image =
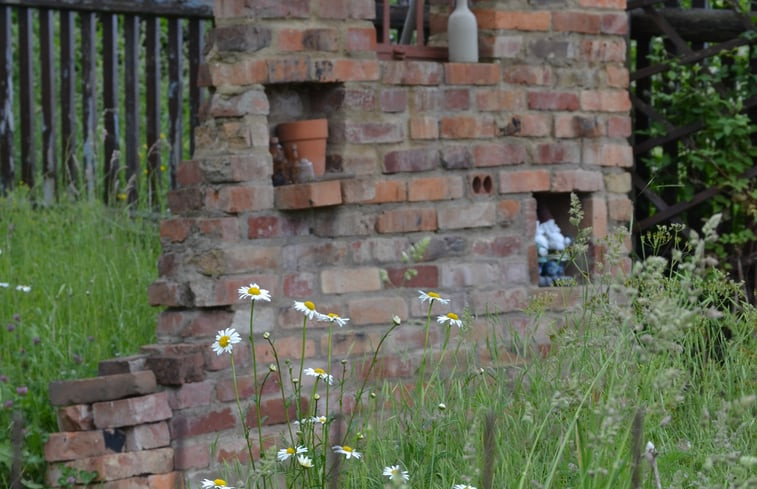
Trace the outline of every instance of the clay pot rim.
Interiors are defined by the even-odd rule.
[[[313,119],[301,120],[278,124],[276,133],[277,132],[280,141],[288,141],[300,139],[319,139],[328,137],[328,120],[323,117],[318,119]]]

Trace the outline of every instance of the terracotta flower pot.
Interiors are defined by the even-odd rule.
[[[298,154],[300,159],[306,158],[312,162],[314,175],[317,177],[325,173],[326,144],[328,135],[328,122],[326,118],[297,121],[277,125],[277,132],[279,139],[287,154],[290,154],[292,146],[296,145]]]

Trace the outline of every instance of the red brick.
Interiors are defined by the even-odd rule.
[[[183,409],[193,407],[206,405],[211,402],[213,390],[213,384],[209,381],[196,382],[186,383],[176,389],[169,392],[169,404],[172,409]]]
[[[182,440],[176,444],[174,459],[174,468],[177,470],[200,469],[208,467],[210,463],[210,448],[207,442],[202,442],[190,444]]]
[[[550,29],[551,20],[551,16],[550,12],[544,11],[505,11],[501,10],[491,11],[476,9],[476,14],[479,29],[486,30],[511,30],[534,31],[546,31]]]
[[[192,221],[189,219],[176,218],[178,219],[169,219],[160,222],[160,237],[175,242],[182,242],[187,238],[191,230]]]
[[[352,292],[369,292],[381,290],[383,288],[378,268],[370,267],[363,267],[359,268],[334,268],[321,270],[320,275],[320,283],[321,291],[325,294],[342,294]]]
[[[289,297],[293,298],[300,297],[308,297],[313,295],[316,288],[316,282],[315,275],[311,273],[298,273],[283,276],[283,293],[284,297]]]
[[[555,81],[552,67],[548,66],[513,65],[505,68],[503,75],[503,80],[508,83],[519,84],[529,86],[545,86],[552,85]]]
[[[179,186],[189,186],[196,185],[202,182],[202,173],[200,169],[200,162],[195,160],[181,161],[176,170],[176,180]]]
[[[500,79],[500,65],[497,63],[444,63],[445,77],[445,82],[450,85],[496,85]]]
[[[77,431],[85,431],[94,430],[94,422],[92,416],[92,409],[90,404],[78,404],[74,405],[59,407],[56,412],[57,416],[58,428],[62,431],[66,432]]]
[[[311,78],[308,58],[304,56],[296,57],[282,57],[267,60],[267,64],[268,74],[267,78],[270,83],[293,82],[298,82],[307,81]]]
[[[577,143],[570,141],[560,141],[556,143],[544,143],[535,145],[532,157],[533,162],[541,164],[562,163],[578,163],[580,160],[580,148]]]
[[[550,189],[550,175],[549,171],[543,170],[523,170],[519,171],[500,172],[499,177],[500,186],[499,193],[513,193],[536,192],[546,191]]]
[[[521,207],[520,201],[516,200],[508,199],[504,199],[499,202],[497,206],[498,216],[506,222],[511,222],[517,219],[520,213]]]
[[[301,209],[342,204],[341,186],[339,180],[332,180],[330,181],[324,181],[281,186],[275,189],[275,196],[276,208],[284,210]]]
[[[444,90],[444,109],[452,111],[459,110],[467,110],[470,106],[470,90],[466,88],[453,88]]]
[[[99,402],[93,404],[93,413],[94,423],[97,428],[112,428],[126,426],[130,426],[159,421],[170,418],[172,413],[167,400],[167,393],[160,392],[154,394],[115,401]]]
[[[245,154],[227,155],[212,157],[206,157],[201,160],[201,165],[204,179],[212,183],[227,184],[230,182],[235,182],[239,183],[259,179],[262,174],[270,174],[271,170],[271,159],[268,149],[268,135],[266,126],[265,149],[261,148],[253,152],[246,151]]]
[[[361,358],[375,351],[381,339],[381,335],[376,332],[362,332],[358,335],[353,332],[346,332],[342,330],[333,334],[331,340],[332,344],[331,346],[333,355],[344,358],[346,357]],[[328,337],[324,335],[321,339],[321,350],[326,351],[328,347]]]
[[[602,62],[612,62],[625,63],[626,57],[626,45],[625,41],[616,39],[595,39],[593,40],[585,40],[581,42],[580,47],[581,58],[591,63]]]
[[[592,227],[592,232],[591,234],[594,239],[602,239],[606,238],[608,229],[607,216],[607,208],[605,199],[597,196],[589,196],[582,199],[581,204],[584,211],[584,219],[580,224],[580,228]]]
[[[631,173],[624,171],[620,172],[610,173],[604,173],[605,184],[607,192],[623,194],[627,194],[632,190],[631,179]]]
[[[587,111],[620,112],[628,112],[631,108],[630,96],[627,90],[585,90],[581,92],[581,109]]]
[[[198,188],[178,188],[180,189],[169,191],[167,194],[167,203],[170,210],[174,215],[180,215],[201,208],[203,204],[203,198],[202,191]]]
[[[633,216],[633,204],[631,200],[624,196],[613,196],[608,198],[607,203],[608,215],[609,219],[617,221],[630,222]]]
[[[410,136],[411,139],[437,139],[439,136],[438,118],[433,116],[419,116],[417,117],[411,117],[409,122]]]
[[[611,166],[615,166],[627,168],[632,167],[634,161],[632,148],[628,143],[590,142],[584,142],[583,149],[583,161],[585,165]]]
[[[208,64],[212,86],[218,87],[226,85],[243,86],[269,82],[269,78],[268,74],[269,70],[267,60],[261,59],[256,59],[244,58],[234,63],[230,63],[212,62]]]
[[[302,357],[302,339],[300,334],[289,337],[279,337],[273,338],[274,344],[279,360],[283,362],[287,360],[293,361],[298,360]],[[255,348],[257,361],[262,364],[270,364],[275,362],[274,352],[268,343],[256,342]],[[305,359],[312,358],[316,355],[316,347],[315,342],[311,339],[306,339],[304,355]],[[298,316],[297,328],[302,328],[302,314],[298,313],[294,316]]]
[[[184,476],[181,472],[175,471],[170,473],[147,475],[148,489],[185,489],[184,480]]]
[[[535,110],[577,110],[579,107],[579,99],[577,94],[569,92],[533,92],[527,94],[529,108]]]
[[[98,476],[96,481],[112,481],[120,479],[125,479],[142,474],[156,474],[169,472],[173,470],[173,463],[174,453],[172,448],[160,448],[158,449],[105,455],[81,459],[65,463],[64,465],[80,471],[97,472]],[[58,481],[62,474],[64,463],[48,465],[46,479],[49,486],[56,486]]]
[[[406,200],[406,186],[404,181],[398,180],[387,180],[383,181],[376,182],[375,196],[370,203],[402,202]]]
[[[597,14],[573,11],[569,12],[562,12],[554,12],[552,15],[553,28],[557,31],[576,32],[590,34],[598,34],[600,31],[600,16]]]
[[[450,207],[446,207],[438,209],[438,225],[439,229],[457,229],[492,226],[496,223],[496,206],[494,202],[478,202],[474,203],[460,203]]]
[[[349,52],[364,51],[375,51],[376,45],[376,29],[373,27],[351,27],[347,29],[345,50]]]
[[[384,157],[384,173],[413,172],[425,171],[433,169],[437,167],[439,162],[439,156],[437,151],[432,150],[425,148],[400,150],[387,153]]]
[[[474,147],[474,161],[476,167],[489,167],[496,166],[515,165],[524,163],[527,157],[525,148],[521,145],[513,143],[508,143],[496,144],[486,143]]]
[[[259,216],[251,217],[247,220],[248,238],[253,239],[279,237],[290,237],[299,234],[300,229],[307,230],[306,223],[298,222],[297,218],[292,218],[281,216]]]
[[[442,82],[443,72],[443,67],[441,63],[426,61],[386,61],[381,64],[383,73],[382,80],[386,84],[409,85],[438,85]]]
[[[237,382],[236,393],[235,391],[233,379],[227,379],[219,380],[215,385],[216,396],[219,401],[224,402],[236,401],[237,392],[240,400],[252,398],[256,392],[256,388],[252,375],[237,375]],[[277,393],[280,388],[280,378],[276,375],[271,375],[266,374],[259,375],[257,389],[260,390],[261,395]]]
[[[206,254],[212,256],[221,263],[216,266],[211,267],[209,275],[216,275],[221,271],[228,273],[234,273],[259,272],[279,268],[281,264],[281,247],[275,247],[257,246],[254,248],[246,246],[227,249],[219,253],[210,252]],[[207,256],[202,253],[194,256],[196,257]],[[189,262],[196,264],[193,260]]]
[[[367,59],[337,59],[333,61],[327,60],[314,62],[314,70],[321,74],[316,78],[321,81],[373,81],[378,80],[381,74],[379,61]]]
[[[236,427],[237,421],[231,406],[220,409],[196,414],[178,414],[173,416],[170,420],[170,429],[173,440],[180,440],[186,438],[208,433],[215,433]]]
[[[591,116],[583,116],[563,114],[555,114],[555,136],[559,138],[596,137],[603,135],[604,128],[597,117]]]
[[[609,87],[620,88],[628,88],[629,84],[629,70],[625,67],[611,65],[607,65],[605,69],[606,77],[606,83]]]
[[[402,141],[405,136],[403,128],[395,123],[383,122],[353,122],[346,123],[344,130],[346,141],[350,143],[359,144],[392,143]]]
[[[351,300],[348,305],[349,315],[352,324],[358,325],[373,324],[380,324],[387,325],[391,324],[393,315],[397,315],[403,320],[408,319],[408,307],[406,302],[401,297],[393,296],[387,296],[385,297],[375,297]]]
[[[402,89],[390,89],[388,90],[382,90],[380,94],[380,106],[382,111],[390,113],[393,112],[403,112],[407,110],[408,104],[408,95],[406,90]]]
[[[403,208],[385,211],[376,218],[376,231],[381,234],[392,233],[402,233],[418,231],[433,231],[437,229],[437,218],[435,209],[431,208]]]
[[[520,35],[485,35],[479,36],[479,52],[482,57],[513,59],[520,58],[524,43],[524,36]]]
[[[602,190],[604,186],[603,178],[601,172],[581,170],[563,170],[554,172],[551,185],[551,191],[556,192],[569,192],[573,191],[584,192],[593,192]]]
[[[552,114],[548,113],[523,113],[513,116],[519,121],[520,126],[516,133],[517,136],[530,137],[545,137],[551,135],[552,129]]]
[[[495,314],[503,312],[507,312],[523,310],[528,305],[528,295],[526,289],[519,287],[514,288],[482,291],[471,294],[471,308],[473,313],[478,314]]]
[[[163,353],[149,356],[146,360],[146,364],[149,369],[154,372],[158,383],[161,385],[174,386],[186,383],[202,381],[205,377],[203,355],[199,352],[188,352],[186,353]]]
[[[408,181],[408,193],[407,197],[409,202],[460,199],[463,195],[463,180],[459,177],[430,177],[426,178],[421,178]]]
[[[342,105],[344,108],[364,111],[373,111],[377,106],[376,93],[372,90],[352,88],[344,90],[344,98]]]
[[[262,115],[267,115],[270,109],[268,99],[262,90],[247,90],[241,94],[235,95],[222,95],[217,93],[212,96],[210,103],[209,112],[210,116],[217,118],[224,117],[240,117],[251,114]]]
[[[527,104],[526,99],[526,92],[522,90],[508,90],[495,89],[491,90],[480,90],[476,91],[476,107],[481,111],[512,111],[525,109]]]
[[[397,287],[407,287],[437,289],[439,285],[439,272],[437,267],[432,265],[416,265],[406,267],[388,268],[386,269],[390,285]],[[411,269],[416,272],[407,280],[405,276],[406,272]]]
[[[631,136],[632,132],[632,120],[630,116],[626,115],[612,115],[607,118],[607,136],[613,138],[627,138]]]
[[[115,400],[130,396],[154,393],[157,389],[156,379],[153,373],[149,371],[140,372],[119,374],[66,381],[52,381],[49,386],[49,397],[52,404],[57,406],[64,405],[90,403],[98,401]]]
[[[126,428],[126,451],[139,451],[162,447],[170,445],[171,441],[168,425],[165,421],[154,423],[144,424],[128,428]]]
[[[219,210],[227,213],[236,214],[244,212],[269,209],[273,207],[273,193],[270,186],[224,186],[219,189],[212,190],[207,193],[205,200],[205,205],[206,209],[215,210]]]
[[[62,433],[50,433],[44,448],[44,457],[47,462],[55,462],[80,459],[124,451],[125,435],[122,430],[110,430],[106,433],[102,430],[85,431]],[[109,439],[106,444],[106,435]]]
[[[579,0],[578,4],[583,7],[596,8],[612,9],[625,11],[626,7],[626,0]]]
[[[373,2],[369,0],[319,0],[314,3],[317,16],[324,19],[372,19],[375,15],[375,11]]]
[[[297,416],[297,407],[293,401],[289,404],[288,409],[284,407],[281,396],[265,400],[261,402],[261,422],[263,426],[268,426],[280,424],[295,420]],[[256,412],[256,407],[253,405],[248,408],[245,418],[247,425],[252,428],[256,428],[259,426]],[[308,412],[309,399],[303,396],[300,400],[300,405],[303,412]]]
[[[474,254],[488,256],[506,257],[521,254],[523,247],[523,240],[521,236],[499,236],[495,238],[477,239],[472,244],[472,251]]]
[[[442,138],[449,139],[491,138],[495,135],[496,129],[493,118],[486,116],[481,116],[477,117],[471,116],[451,116],[447,117],[442,117],[440,123],[440,134]]]
[[[606,13],[601,15],[601,32],[605,34],[626,35],[629,29],[629,15],[624,12],[618,12],[616,13]]]

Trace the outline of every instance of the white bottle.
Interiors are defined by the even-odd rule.
[[[456,9],[449,15],[447,32],[448,42],[448,56],[450,62],[478,62],[478,34],[476,17],[468,6],[468,0],[457,0]]]

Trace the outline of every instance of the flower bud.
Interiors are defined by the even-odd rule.
[[[438,409],[444,411],[442,410],[446,410],[446,404],[442,403],[439,403],[438,405]]]

